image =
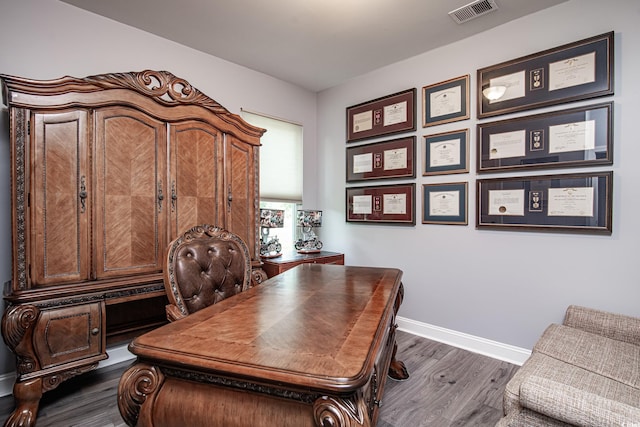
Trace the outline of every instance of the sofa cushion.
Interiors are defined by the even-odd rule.
[[[563,324],[567,326],[604,336],[609,338],[634,344],[640,346],[640,318],[618,314],[581,306],[572,305],[567,308]]]
[[[545,331],[534,347],[534,351],[601,375],[640,390],[640,346],[607,338],[603,336],[562,325],[552,324]]]
[[[570,364],[538,352],[534,352],[524,364],[518,370],[507,384],[503,399],[503,406],[505,414],[517,412],[522,408],[520,401],[520,392],[521,386],[528,376],[534,376],[543,378],[570,386],[606,399],[617,401],[621,403],[640,408],[640,390],[609,378]]]
[[[616,400],[609,399],[576,387],[545,378],[534,376],[528,376],[520,386],[520,401],[523,407],[528,408],[534,411],[560,421],[583,427],[630,426],[640,425],[640,406],[632,406]]]

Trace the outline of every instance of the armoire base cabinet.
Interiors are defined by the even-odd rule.
[[[107,356],[107,345],[125,342],[166,322],[165,311],[166,298],[162,280],[164,252],[169,242],[186,229],[202,223],[223,227],[243,238],[250,250],[253,268],[252,279],[255,285],[265,279],[259,256],[259,144],[264,130],[248,123],[193,87],[190,83],[165,71],[149,71],[107,74],[81,78],[67,77],[45,81],[0,75],[4,102],[8,106],[10,130],[12,229],[12,280],[5,292],[5,310],[2,320],[2,334],[6,344],[16,356],[15,409],[5,426],[34,426],[41,395],[69,378],[95,368]]]

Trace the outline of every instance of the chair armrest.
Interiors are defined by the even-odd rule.
[[[620,341],[640,345],[640,318],[617,314],[589,308],[572,305],[567,308],[563,324],[567,326],[579,329],[588,332],[597,334]]]
[[[168,321],[171,322],[178,320],[186,316],[180,311],[176,305],[172,304],[168,304],[165,306],[166,312],[166,316]]]
[[[522,406],[547,416],[573,425],[589,427],[618,426],[631,426],[640,425],[640,408],[606,398],[559,382],[536,376],[531,376],[524,380],[520,388],[520,402]]]

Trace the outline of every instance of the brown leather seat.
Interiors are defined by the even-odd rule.
[[[169,303],[166,308],[168,321],[174,321],[250,288],[251,284],[251,260],[247,246],[241,238],[226,230],[213,226],[204,224],[192,228],[171,242],[167,250],[164,274],[164,283]]]

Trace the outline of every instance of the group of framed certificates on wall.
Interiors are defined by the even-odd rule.
[[[476,126],[476,173],[495,174],[525,170],[604,166],[613,165],[613,101],[599,103],[493,121],[481,121],[487,118],[613,95],[613,32],[611,32],[477,70],[477,118],[481,120]],[[611,234],[613,171],[589,172],[483,178],[476,180],[476,228],[577,232]],[[416,136],[396,136],[416,130],[416,88],[347,107],[346,181],[349,185],[373,180],[416,179]],[[416,182],[396,184],[346,186],[346,221],[351,222],[416,225]],[[469,173],[470,128],[425,135],[421,141],[422,176],[438,176]],[[465,75],[422,88],[422,128],[470,119],[470,75]],[[468,225],[468,182],[422,183],[422,223]],[[395,135],[392,139],[367,143],[363,140]]]

